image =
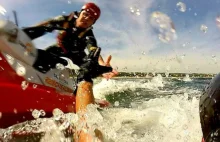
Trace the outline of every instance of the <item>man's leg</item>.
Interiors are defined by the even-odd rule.
[[[94,104],[94,97],[92,87],[93,87],[93,83],[85,81],[81,81],[78,85],[78,87],[76,95],[76,112],[80,112],[82,115],[80,119],[81,122],[84,123],[83,121],[87,121],[84,118],[84,114],[86,113],[86,109],[87,105],[92,104]],[[75,140],[78,140],[78,142],[91,142],[93,141],[93,137],[88,133],[87,134],[84,130],[87,130],[87,132],[89,128],[86,126],[84,126],[83,130],[79,130],[81,131],[77,132],[76,131]],[[103,136],[101,132],[97,128],[94,132],[97,138],[101,141],[103,141]]]
[[[77,92],[76,95],[76,112],[83,111],[85,111],[88,104],[93,104],[94,102],[93,90],[92,89],[93,84],[91,82],[83,81],[79,83],[78,86]]]
[[[112,70],[112,68],[111,67],[101,66],[98,64],[98,57],[99,59],[101,49],[100,48],[96,48],[98,49],[94,51],[91,51],[85,60],[85,63],[80,66],[79,75],[77,76],[78,86],[77,92],[76,95],[76,111],[78,114],[79,112],[81,117],[80,118],[81,124],[84,124],[83,128],[75,133],[75,141],[82,142],[90,142],[94,141],[94,139],[91,134],[87,133],[86,133],[89,129],[87,125],[86,126],[86,121],[84,116],[87,110],[86,111],[87,108],[86,107],[90,104],[94,104],[94,99],[92,87],[93,87],[93,83],[92,79],[97,77],[104,73],[111,72]],[[103,137],[102,133],[99,130],[95,129],[94,132],[97,138],[101,141],[103,141]]]

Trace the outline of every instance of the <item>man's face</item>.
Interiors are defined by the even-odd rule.
[[[76,21],[76,27],[83,28],[87,28],[93,25],[95,21],[95,19],[90,13],[85,11],[84,9],[80,14],[77,20]]]

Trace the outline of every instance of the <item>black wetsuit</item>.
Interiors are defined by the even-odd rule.
[[[74,63],[80,67],[79,74],[77,77],[78,81],[86,80],[87,81],[92,82],[92,78],[94,78],[104,73],[111,72],[112,68],[111,67],[101,66],[98,63],[98,58],[100,54],[101,48],[97,47],[97,43],[92,30],[92,26],[86,29],[83,29],[75,27],[75,24],[77,17],[79,14],[78,12],[74,12],[67,16],[59,16],[52,19],[44,22],[38,26],[33,27],[23,28],[23,30],[32,40],[42,36],[47,33],[58,29],[55,27],[60,27],[66,30],[61,29],[57,39],[57,43],[47,48],[46,51],[38,49],[39,50],[37,59],[33,65],[34,68],[44,73],[55,67],[58,62],[62,64],[67,65],[67,61],[58,57],[62,56],[67,57],[71,59]],[[87,47],[89,54],[87,55],[85,51]]]
[[[97,48],[97,42],[92,30],[92,26],[86,29],[78,28],[75,27],[75,22],[79,13],[78,12],[74,12],[67,16],[64,15],[60,16],[58,16],[43,23],[48,23],[45,25],[51,27],[49,31],[45,28],[45,32],[51,32],[57,29],[52,27],[60,27],[68,29],[70,29],[70,32],[63,31],[61,30],[58,35],[57,38],[57,43],[47,48],[46,51],[55,54],[55,55],[67,57],[71,59],[75,64],[80,66],[83,62],[83,60],[86,56],[85,49],[87,48],[89,52]],[[37,29],[35,33],[29,29],[33,28],[31,27],[29,28],[22,29],[33,39],[37,38],[43,35],[44,33]]]
[[[200,113],[200,118],[203,135],[205,142],[220,142],[220,74],[218,74],[212,79],[210,83],[205,89],[200,99],[199,109]]]

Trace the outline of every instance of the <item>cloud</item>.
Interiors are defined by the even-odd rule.
[[[125,10],[129,11],[128,7],[133,4],[129,3],[123,4],[118,4],[119,6],[123,5],[122,10],[124,10],[123,16],[127,18],[124,22],[118,22],[126,27],[128,25],[124,23],[135,23],[136,28],[130,31],[128,30],[126,34],[124,33],[125,29],[122,29],[112,26],[112,23],[103,23],[101,28],[98,30],[105,30],[108,34],[108,32],[112,32],[118,35],[114,38],[109,39],[114,43],[123,40],[125,47],[120,49],[120,47],[111,49],[111,44],[107,43],[110,49],[106,48],[104,52],[107,57],[107,53],[111,53],[116,56],[113,56],[113,65],[118,67],[120,70],[124,70],[126,68],[127,71],[166,71],[168,66],[170,68],[169,72],[205,72],[214,73],[218,72],[218,63],[219,59],[216,57],[214,58],[211,56],[219,54],[219,52],[213,54],[213,49],[216,50],[215,48],[220,45],[219,40],[218,42],[219,36],[218,29],[213,27],[216,27],[215,20],[215,13],[208,13],[201,19],[184,28],[177,29],[178,39],[170,44],[165,44],[156,39],[156,35],[152,33],[149,23],[145,22],[147,17],[151,14],[150,11],[146,10],[146,13],[142,15],[142,17],[135,16],[130,13],[126,12]],[[204,24],[208,26],[208,30],[207,33],[203,33],[200,29],[200,25]],[[108,38],[101,37],[102,45]],[[148,8],[152,5],[150,4],[144,7]],[[183,21],[188,21],[183,17]],[[153,51],[156,51],[154,55],[152,55]],[[182,56],[186,56],[183,59]],[[145,55],[142,54],[144,51]],[[142,32],[145,30],[145,33]]]
[[[181,56],[177,56],[173,54],[166,57],[162,56],[160,58],[153,56],[149,56],[143,55],[138,58],[126,59],[117,57],[113,58],[113,66],[119,68],[119,70],[124,71],[132,71],[151,72],[181,72],[202,73],[216,73],[216,68],[219,68],[219,63],[220,59],[218,57],[212,56],[203,55],[203,56],[193,54],[189,54]]]
[[[103,12],[101,18],[94,27],[96,27],[94,31],[97,37],[100,46],[105,45],[105,50],[110,51],[108,50],[116,49],[123,54],[126,50],[127,53],[136,52],[140,52],[144,51],[147,52],[154,47],[154,43],[155,37],[151,32],[150,25],[147,21],[150,14],[147,10],[151,5],[152,1],[147,1],[142,0],[138,3],[131,0],[123,1],[118,1],[112,0],[114,1],[102,2],[98,1],[98,3],[101,7]],[[130,9],[131,7],[136,10],[140,10],[140,15],[131,12]],[[112,34],[114,36],[108,36]]]

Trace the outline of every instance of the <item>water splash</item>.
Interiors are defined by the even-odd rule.
[[[57,109],[54,109],[52,113],[55,120],[59,120],[62,119],[64,114],[60,109],[56,108]]]
[[[98,124],[102,126],[102,131],[105,135],[107,141],[127,141],[129,138],[129,142],[144,142],[149,141],[160,142],[162,141],[171,142],[175,141],[180,142],[185,141],[192,142],[201,140],[201,130],[199,121],[198,107],[198,100],[194,98],[189,101],[185,101],[189,99],[187,94],[180,96],[173,96],[170,98],[162,98],[152,99],[148,101],[143,102],[142,104],[134,105],[130,109],[120,108],[115,108],[108,110],[103,110],[104,121],[102,121]]]
[[[24,76],[26,73],[26,68],[22,65],[18,63],[15,70],[16,70],[17,75],[22,76]]]
[[[144,55],[147,53],[144,51],[142,51],[141,54]]]
[[[15,59],[11,56],[7,54],[6,55],[6,59],[10,65],[13,65],[15,63]]]
[[[0,14],[5,15],[7,11],[6,12],[5,8],[0,5]]]
[[[68,4],[69,4],[73,3],[69,0],[68,0]]]
[[[60,70],[64,70],[65,68],[66,67],[62,64],[58,63],[56,64],[56,68]]]
[[[183,81],[187,82],[191,82],[192,80],[189,76],[187,73],[183,79]]]
[[[118,141],[141,142],[151,141],[158,142],[164,141],[165,142],[184,142],[182,141],[193,142],[200,141],[202,136],[198,112],[199,100],[195,97],[191,97],[195,93],[201,94],[199,90],[194,90],[184,87],[180,89],[173,88],[168,90],[175,95],[159,98],[151,99],[149,101],[141,100],[137,102],[133,101],[130,108],[120,108],[120,107],[104,109],[101,111],[97,110],[98,105],[92,105],[88,106],[88,112],[85,117],[88,121],[88,125],[91,129],[87,131],[94,137],[94,129],[98,129],[101,130],[105,137],[106,142],[110,141],[114,142]],[[56,119],[52,118],[46,119],[38,119],[34,121],[36,124],[28,122],[29,124],[25,128],[19,127],[22,129],[28,131],[46,132],[40,142],[53,142],[68,141],[62,131],[72,124],[74,124],[77,128],[82,129],[81,124],[79,123],[79,114],[71,114],[73,117],[69,117],[70,114],[64,114],[58,109],[58,113],[53,114],[62,115],[61,119]],[[114,92],[115,87],[120,86],[119,91],[125,89],[123,88],[129,86],[145,88],[147,85],[151,85],[153,81],[151,81],[144,83],[141,81],[115,81],[110,80],[106,86],[110,90]],[[133,93],[138,95],[136,97],[144,94],[135,90]],[[163,79],[158,74],[158,81],[164,83]],[[102,93],[109,93],[107,89],[102,89]],[[12,132],[15,127],[8,131],[7,135],[9,138],[9,132]],[[63,121],[61,125],[56,124],[61,120]],[[104,85],[99,83],[96,85]]]
[[[200,29],[203,33],[207,33],[208,29],[209,28],[205,25],[203,23],[200,27]]]
[[[39,110],[35,109],[32,111],[32,116],[36,119],[40,117],[41,116],[45,116],[46,114],[47,113],[43,110]]]
[[[141,88],[153,90],[158,90],[158,88],[163,87],[165,82],[160,74],[156,75],[158,76],[153,77],[150,81],[143,83],[144,82],[126,81],[108,80],[108,81],[104,79],[100,82],[94,85],[94,87],[93,91],[94,91],[95,98],[100,99],[105,99],[105,96],[109,94],[117,93],[118,92],[122,92],[128,90],[134,91],[138,88]],[[115,89],[112,89],[113,88]]]
[[[136,15],[139,16],[140,15],[140,11],[138,7],[137,9],[137,6],[133,6],[135,7],[130,7],[130,11],[131,13]]]
[[[212,55],[211,57],[214,64],[217,64],[218,63],[216,55]]]
[[[179,2],[175,5],[178,7],[179,11],[184,12],[186,11],[186,6],[183,2]]]
[[[22,81],[21,86],[22,89],[25,90],[28,88],[29,84],[27,81]]]
[[[216,24],[219,29],[220,27],[220,16],[217,16],[216,19]]]
[[[184,54],[179,56],[177,54],[176,57],[176,61],[181,64],[182,62],[183,64],[183,61],[186,55]]]
[[[169,72],[166,72],[165,75],[167,77],[169,77]]]
[[[36,89],[37,87],[37,85],[35,84],[33,84],[33,88]]]
[[[177,39],[177,36],[175,27],[172,21],[169,16],[168,16],[165,14],[161,12],[160,12],[156,11],[158,12],[154,12],[151,14],[151,18],[150,21],[152,26],[159,32],[158,36],[159,40],[160,40],[165,43],[168,43],[172,41]]]
[[[119,101],[115,101],[114,106],[119,106]]]

